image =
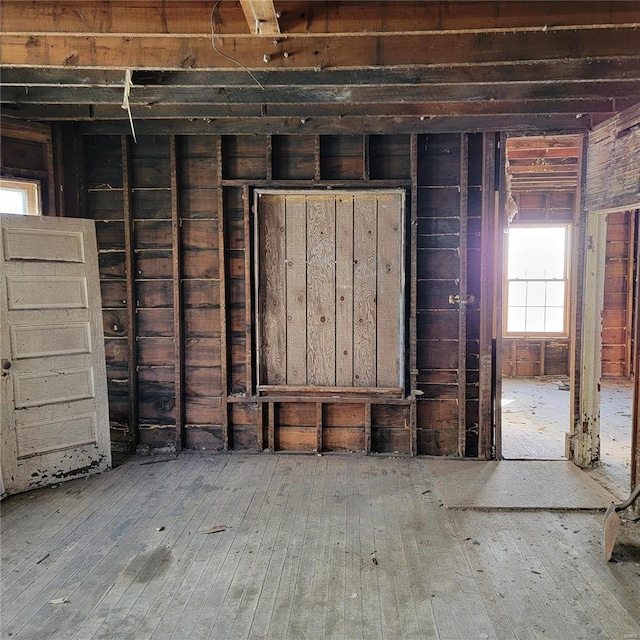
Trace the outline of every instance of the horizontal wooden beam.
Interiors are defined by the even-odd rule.
[[[296,86],[385,85],[428,85],[434,83],[456,84],[501,82],[562,81],[595,81],[640,79],[640,56],[620,58],[590,58],[530,61],[526,62],[509,61],[498,64],[440,65],[418,65],[403,68],[290,70],[286,69],[260,70],[254,71],[254,76],[262,84],[272,88]],[[55,68],[47,67],[8,67],[2,69],[0,80],[1,86],[37,86],[96,87],[123,86],[124,72],[118,69]],[[256,87],[255,79],[243,70],[224,70],[218,71],[182,70],[166,71],[149,70],[133,72],[133,85],[140,86],[229,88],[241,86]]]
[[[254,87],[217,88],[201,87],[145,87],[131,86],[129,94],[130,107],[178,104],[196,104],[213,105],[236,104],[240,105],[299,104],[347,104],[354,105],[395,103],[399,102],[419,104],[438,102],[471,102],[486,103],[502,100],[514,101],[576,99],[605,99],[615,97],[640,97],[640,80],[621,80],[604,82],[584,81],[568,82],[502,83],[409,85],[397,87],[361,86],[350,87],[292,86],[288,88]],[[24,104],[122,104],[124,87],[89,87],[70,90],[66,87],[43,87],[13,86],[3,88],[0,98],[1,103]]]
[[[375,2],[367,0],[328,2],[278,0],[280,30],[286,34],[342,33],[347,30],[361,33],[382,32],[410,32],[416,29],[445,31],[529,28],[551,29],[568,26],[613,25],[638,21],[638,8],[635,2],[592,1],[588,2],[518,1],[503,2],[499,1],[409,1]],[[161,3],[142,0],[99,2],[93,0],[38,1],[4,0],[0,5],[0,23],[5,32],[113,33],[130,34],[140,33],[157,34],[208,34],[212,8],[215,3],[195,0],[165,0]],[[224,1],[218,7],[219,18],[217,28],[225,33],[242,34],[250,33],[239,3]]]
[[[614,29],[595,26],[585,30],[569,30],[474,33],[430,33],[305,36],[292,35],[278,39],[233,36],[216,37],[218,52],[212,46],[210,36],[186,36],[96,35],[88,36],[3,33],[0,63],[4,66],[111,68],[139,70],[192,69],[236,69],[239,63],[252,70],[282,68],[295,69],[375,67],[406,65],[499,63],[505,61],[523,61],[577,59],[584,57],[640,56],[640,42],[637,26],[620,26]]]
[[[554,130],[580,133],[586,131],[591,125],[588,118],[578,120],[572,114],[526,115],[509,114],[485,116],[439,116],[423,120],[417,117],[393,117],[349,116],[341,118],[321,117],[307,119],[267,117],[259,118],[234,118],[183,120],[139,120],[135,126],[137,135],[170,134],[183,135],[230,134],[312,134],[330,135],[364,133],[382,134],[405,133],[431,133],[501,131],[522,133],[546,130]],[[125,134],[131,130],[127,120],[79,123],[78,130],[85,134]]]
[[[318,117],[411,116],[424,121],[436,116],[471,116],[539,114],[571,114],[579,125],[583,119],[589,120],[595,115],[609,117],[634,102],[635,98],[623,99],[604,99],[497,101],[481,102],[477,101],[453,102],[396,103],[365,105],[313,104],[225,105],[167,105],[133,106],[131,110],[134,119],[188,119],[285,117],[303,119]],[[47,104],[6,104],[4,109],[23,119],[44,120],[113,120],[128,119],[128,113],[118,105],[105,105],[79,104],[69,105]]]

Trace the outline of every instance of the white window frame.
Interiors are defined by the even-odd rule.
[[[26,206],[26,211],[21,214],[16,214],[13,212],[3,211],[0,203],[0,213],[4,214],[15,215],[42,215],[41,206],[40,185],[40,181],[36,180],[0,178],[0,189],[18,191],[25,194]]]
[[[571,224],[533,224],[524,222],[520,224],[513,224],[510,228],[565,228],[564,275],[563,279],[564,285],[563,326],[562,331],[508,331],[509,307],[509,282],[549,281],[548,282],[558,281],[558,279],[519,279],[509,278],[508,265],[509,240],[507,235],[504,257],[505,271],[503,294],[503,315],[504,336],[510,338],[565,338],[569,337],[570,272],[571,236]]]

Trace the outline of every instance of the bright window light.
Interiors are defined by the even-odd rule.
[[[41,215],[40,200],[40,183],[37,181],[17,180],[0,178],[0,213],[14,214],[19,215]]]
[[[507,249],[506,328],[507,334],[565,334],[566,303],[568,288],[567,271],[567,245],[568,229],[565,225],[552,227],[511,227],[508,232]]]

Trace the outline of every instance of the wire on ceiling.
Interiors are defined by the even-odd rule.
[[[264,91],[264,87],[256,77],[242,62],[220,51],[216,45],[215,38],[217,34],[215,33],[216,16],[219,23],[221,22],[219,12],[219,6],[222,0],[217,0],[217,1],[212,10],[210,18],[211,30],[211,41],[213,49],[217,54],[239,66],[246,71],[260,88]]]

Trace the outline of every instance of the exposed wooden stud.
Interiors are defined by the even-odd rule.
[[[411,189],[410,212],[410,248],[409,289],[410,302],[409,309],[409,385],[408,389],[411,396],[410,427],[410,455],[418,455],[417,432],[417,400],[414,393],[417,389],[417,270],[418,210],[418,137],[416,133],[410,135],[410,171]]]
[[[266,172],[266,180],[271,182],[273,177],[273,140],[271,135],[267,135],[266,138],[265,150]]]
[[[458,440],[458,455],[464,458],[466,454],[466,405],[467,391],[466,386],[467,378],[466,374],[467,370],[467,312],[468,278],[467,274],[468,262],[468,240],[467,236],[468,230],[468,138],[467,134],[461,134],[460,169],[459,189],[460,193],[459,213],[460,217],[459,225],[459,290],[458,315],[459,319],[458,336]]]
[[[231,439],[231,429],[227,404],[228,390],[229,361],[228,354],[227,315],[226,282],[226,253],[224,199],[224,189],[222,185],[223,167],[223,158],[222,139],[219,135],[216,140],[216,165],[218,224],[218,259],[220,310],[220,352],[221,374],[221,421],[223,445],[224,450],[228,450],[232,446]]]
[[[363,134],[362,138],[363,144],[363,179],[368,181],[370,178],[370,145],[369,134]]]
[[[481,236],[483,240],[481,254],[480,308],[479,363],[479,433],[478,456],[483,459],[491,459],[493,455],[492,447],[493,433],[493,407],[496,400],[493,384],[493,301],[494,289],[499,285],[494,281],[495,239],[494,223],[495,219],[495,132],[483,133]]]
[[[170,136],[169,143],[170,177],[171,185],[171,219],[172,241],[172,278],[173,300],[173,334],[174,356],[174,411],[176,432],[175,437],[176,450],[181,450],[186,444],[186,439],[184,419],[185,415],[184,394],[184,333],[182,291],[182,238],[180,218],[177,167],[176,136]]]
[[[546,354],[545,351],[546,341],[541,339],[539,346],[539,375],[544,377],[546,368],[545,359]]]
[[[138,442],[138,364],[137,339],[137,302],[135,292],[135,280],[132,203],[130,155],[130,136],[121,136],[121,150],[124,228],[126,295],[126,309],[128,325],[127,341],[128,345],[128,383],[129,405],[129,428],[133,439],[132,446],[136,446]]]
[[[264,450],[264,402],[257,402],[256,434],[256,439],[258,452]]]
[[[364,406],[364,451],[366,455],[371,454],[372,423],[372,404],[368,401]]]
[[[268,447],[271,452],[275,452],[275,429],[276,415],[275,402],[271,401],[268,404]]]
[[[314,135],[314,181],[318,182],[322,179],[321,172],[321,137],[318,135]]]
[[[244,244],[244,271],[245,275],[244,284],[245,306],[245,338],[246,342],[245,347],[245,366],[246,370],[245,393],[249,397],[253,392],[253,347],[254,343],[253,328],[253,314],[252,295],[253,267],[251,238],[252,240],[251,227],[251,210],[250,189],[246,184],[243,188],[243,222]]]
[[[316,422],[316,453],[322,453],[323,449],[323,402],[315,402]]]

